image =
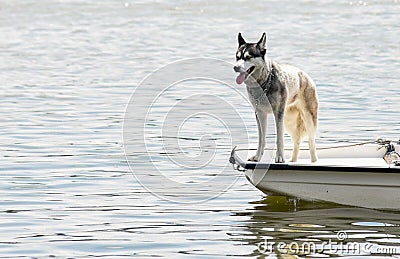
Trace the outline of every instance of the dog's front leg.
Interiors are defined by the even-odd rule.
[[[257,162],[260,161],[263,155],[266,142],[265,141],[266,133],[267,117],[267,113],[261,111],[257,112],[256,110],[255,116],[256,114],[256,118],[258,129],[258,147],[255,155],[249,158],[248,160]]]
[[[276,163],[283,163],[285,162],[284,153],[284,143],[283,138],[284,128],[283,124],[284,108],[279,107],[274,113],[276,128],[277,139],[276,140],[277,150],[275,160]]]

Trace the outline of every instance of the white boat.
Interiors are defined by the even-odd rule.
[[[274,163],[274,158],[268,154],[273,154],[273,150],[266,150],[263,160],[259,162],[253,162],[247,161],[247,157],[255,151],[253,150],[236,148],[232,150],[230,161],[236,170],[243,170],[250,183],[268,195],[283,195],[308,200],[321,200],[341,204],[368,208],[400,210],[400,161],[396,160],[387,162],[384,158],[385,155],[399,155],[395,150],[400,151],[400,143],[380,140],[373,142],[334,147],[325,147],[317,149],[319,159],[314,164],[310,162],[308,149],[301,149],[298,162]],[[286,149],[284,154],[291,156],[291,149]]]

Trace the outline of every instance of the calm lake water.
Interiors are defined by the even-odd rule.
[[[363,209],[323,203],[292,200],[281,197],[267,197],[253,187],[228,164],[229,151],[235,144],[255,144],[257,139],[254,115],[243,94],[243,87],[235,84],[235,74],[227,62],[233,63],[239,30],[248,41],[257,41],[265,30],[268,34],[268,55],[273,59],[294,64],[308,72],[317,83],[320,105],[318,144],[370,141],[379,138],[400,139],[400,22],[400,0],[369,1],[152,1],[26,0],[22,1],[0,0],[0,194],[0,258],[95,258],[165,257],[169,258],[276,257],[283,258],[292,243],[314,242],[320,249],[323,243],[338,242],[333,247],[313,251],[314,257],[347,256],[389,256],[400,253],[400,212]],[[360,244],[366,251],[340,249],[340,240]],[[287,244],[286,249],[268,251],[270,242]],[[173,69],[167,73],[148,75],[162,66]],[[164,89],[160,86],[175,79],[178,83]],[[269,122],[269,144],[273,139],[273,125]],[[200,70],[202,77],[184,81],[179,79],[195,77]],[[311,253],[297,251],[299,257]],[[149,107],[145,101],[154,100]],[[189,64],[179,63],[184,58]]]

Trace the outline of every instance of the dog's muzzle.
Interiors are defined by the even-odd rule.
[[[235,64],[233,68],[235,72],[239,73],[239,74],[236,79],[236,83],[238,84],[242,84],[247,78],[254,70],[255,69],[255,65],[251,64],[248,64],[251,66],[247,68],[247,71],[245,65],[244,60],[238,60],[236,64]]]
[[[241,72],[245,72],[244,65],[244,61],[242,60],[238,60],[234,66],[233,68],[235,72],[239,73]]]

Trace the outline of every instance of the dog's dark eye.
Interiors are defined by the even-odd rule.
[[[254,57],[254,55],[253,54],[248,52],[247,50],[244,54],[243,59],[247,61]]]

